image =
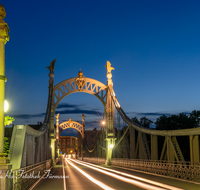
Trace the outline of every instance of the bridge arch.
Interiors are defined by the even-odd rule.
[[[66,121],[60,124],[59,123],[59,128],[62,128],[64,130],[71,128],[72,129],[76,129],[79,133],[80,131],[80,133],[82,136],[83,138],[84,134],[84,126],[81,124],[77,122],[73,121],[70,119],[68,120],[70,121]]]
[[[73,93],[82,92],[94,95],[96,97],[101,101],[105,108],[106,103],[107,89],[108,87],[104,84],[94,79],[84,77],[82,74],[82,72],[80,71],[78,76],[77,77],[65,80],[54,86],[53,95],[53,103],[54,113],[60,101],[65,97]]]
[[[70,120],[64,122],[60,124],[59,123],[59,114],[60,116],[59,112],[55,117],[56,117],[56,142],[58,150],[59,148],[59,128],[62,128],[64,130],[69,129],[67,128],[75,129],[80,133],[82,138],[81,139],[81,157],[83,161],[83,146],[84,140],[85,124],[85,117],[86,117],[83,113],[82,116],[82,124],[79,123],[75,121],[72,121],[72,119],[68,119]]]

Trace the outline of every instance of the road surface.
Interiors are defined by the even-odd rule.
[[[139,190],[143,189],[152,190],[167,190],[165,189],[180,190],[186,189],[189,190],[200,190],[200,185],[188,182],[163,177],[129,170],[122,169],[114,167],[102,167],[102,165],[98,165],[77,160],[67,159],[58,162],[56,166],[52,168],[52,170],[32,189],[35,190],[77,190],[100,190],[104,189],[111,190],[115,189],[118,190]]]

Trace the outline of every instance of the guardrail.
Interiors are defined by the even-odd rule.
[[[105,158],[91,157],[84,157],[83,160],[84,161],[90,162],[97,163],[105,164],[106,160]],[[81,160],[81,157],[77,158]]]
[[[13,170],[10,173],[10,177],[11,189],[14,190],[27,190],[45,174],[45,171],[50,169],[51,165],[51,159],[35,164],[25,167],[19,169]]]
[[[191,181],[198,182],[200,182],[200,163],[182,162],[170,161],[150,160],[130,159],[114,158],[112,159],[111,160],[111,165],[113,166],[117,166],[125,168],[130,168],[135,170],[147,172],[151,173],[170,177],[175,178]],[[104,158],[89,157],[85,157],[84,160],[85,161],[96,163],[100,163],[105,164],[106,159]]]

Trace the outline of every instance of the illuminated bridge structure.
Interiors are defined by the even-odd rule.
[[[83,76],[81,70],[76,77],[65,80],[54,86],[54,67],[55,61],[54,59],[48,69],[50,70],[49,77],[49,93],[46,114],[43,125],[39,130],[35,130],[27,125],[15,125],[11,141],[10,152],[10,157],[12,165],[12,172],[15,177],[12,182],[14,188],[18,186],[25,186],[27,190],[36,179],[29,179],[30,183],[27,183],[27,179],[17,178],[17,172],[23,168],[30,173],[33,169],[38,168],[38,172],[45,169],[49,169],[56,161],[56,151],[59,147],[55,145],[59,138],[59,127],[66,129],[71,127],[76,129],[82,134],[83,144],[81,156],[79,158],[86,161],[97,162],[109,165],[116,165],[150,172],[194,181],[200,181],[199,154],[199,142],[200,128],[173,130],[157,130],[145,128],[133,122],[124,112],[118,101],[113,88],[112,75],[111,71],[114,69],[108,60],[106,65],[107,71],[107,83],[106,85],[96,80]],[[61,126],[58,122],[58,115],[55,116],[56,108],[61,100],[70,94],[81,92],[91,94],[98,98],[102,103],[104,107],[104,118],[106,122],[105,128],[102,125],[96,144],[91,151],[88,147],[84,135],[84,129],[77,125],[70,125],[69,121]],[[183,148],[180,144],[184,140],[187,146]],[[54,127],[55,117],[57,118],[57,128]],[[85,126],[85,121],[83,116],[82,125]]]

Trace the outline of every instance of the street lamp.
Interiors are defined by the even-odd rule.
[[[7,111],[9,107],[9,105],[7,101],[5,99],[4,101],[4,112],[8,112]]]
[[[109,147],[111,149],[115,146],[112,144],[110,144]]]

